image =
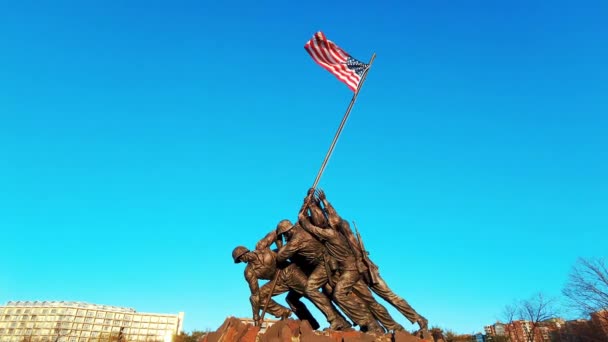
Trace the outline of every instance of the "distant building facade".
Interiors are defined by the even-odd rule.
[[[484,328],[488,341],[493,340],[495,336],[501,336],[506,337],[512,342],[529,342],[531,336],[534,335],[534,342],[608,342],[608,310],[591,313],[591,320],[581,319],[565,321],[559,318],[551,319],[546,321],[540,322],[534,328],[532,322],[523,320],[519,320],[508,323],[502,323],[498,322],[493,325],[485,326]],[[534,329],[534,333],[532,334],[532,329]]]
[[[129,342],[133,341],[154,342],[170,342],[173,335],[182,332],[184,312],[175,314],[141,313],[129,308],[92,304],[79,302],[49,301],[10,301],[4,306],[0,306],[0,342],[93,342],[114,341]]]

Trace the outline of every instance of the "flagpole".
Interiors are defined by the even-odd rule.
[[[331,155],[343,128],[347,120],[361,88],[374,61],[376,55],[374,52],[363,75],[351,100],[339,126],[331,144],[317,175],[312,188],[314,189],[316,188],[325,169],[329,159]]]

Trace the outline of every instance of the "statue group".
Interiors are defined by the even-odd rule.
[[[232,256],[235,263],[246,263],[244,274],[251,291],[250,299],[255,325],[261,325],[265,312],[286,320],[293,312],[300,320],[307,320],[315,331],[321,326],[301,300],[302,296],[311,302],[323,313],[331,330],[349,330],[356,324],[362,332],[382,333],[405,330],[375,298],[372,292],[393,306],[413,324],[417,323],[421,333],[428,329],[428,321],[411,307],[408,302],[394,293],[379,274],[378,268],[369,258],[357,230],[356,237],[347,221],[340,217],[322,191],[310,188],[298,213],[298,221],[294,223],[286,219],[281,220],[276,227],[257,243],[253,251],[240,245],[233,250]],[[289,308],[279,304],[271,297],[286,293],[286,301]],[[258,280],[270,280],[265,284],[259,287]],[[274,243],[276,248],[271,248]]]

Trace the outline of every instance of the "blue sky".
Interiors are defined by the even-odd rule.
[[[525,1],[437,1],[335,2],[309,1],[298,4],[288,2],[24,1],[0,4],[0,213],[1,241],[0,300],[72,300],[131,307],[146,312],[185,312],[185,330],[216,329],[227,316],[251,316],[242,264],[234,265],[229,254],[236,245],[252,246],[282,218],[295,219],[306,190],[311,185],[352,93],[311,59],[302,46],[318,29],[355,57],[366,62],[375,51],[377,58],[320,183],[342,216],[357,223],[374,261],[391,287],[433,324],[467,334],[497,320],[505,305],[539,292],[558,297],[571,267],[578,256],[607,256],[605,232],[608,227],[608,123],[607,2]],[[409,323],[387,304],[396,319],[410,329]]]

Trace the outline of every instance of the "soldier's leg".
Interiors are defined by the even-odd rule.
[[[380,330],[384,331],[373,318],[361,303],[352,295],[353,287],[360,279],[360,273],[356,270],[342,270],[336,283],[333,290],[333,298],[351,319],[360,326],[362,330],[375,331],[379,332]]]
[[[350,328],[351,325],[347,319],[344,315],[340,310],[344,311],[344,309],[340,307],[339,306],[337,302],[336,304],[333,300],[333,289],[330,285],[329,282],[322,287],[322,294],[327,297],[333,310],[334,310],[337,316],[338,316],[338,321],[347,323]],[[338,306],[339,310],[335,307]]]
[[[423,323],[427,320],[419,314],[411,307],[407,301],[397,295],[390,289],[386,283],[378,273],[376,276],[377,279],[377,283],[370,286],[373,292],[393,306],[402,314],[412,323]]]
[[[310,312],[304,303],[301,301],[302,295],[292,290],[290,290],[286,296],[286,300],[291,309],[298,318],[303,321],[308,321],[312,329],[316,330],[320,328],[320,324],[318,322]]]
[[[379,321],[387,330],[394,331],[401,331],[406,330],[400,324],[395,321],[385,307],[376,301],[367,285],[361,280],[354,285],[353,289],[354,293],[360,298],[369,309],[375,319]]]
[[[291,309],[299,319],[308,321],[313,329],[317,330],[320,326],[318,322],[310,312],[304,303],[300,300],[305,292],[307,278],[303,271],[294,264],[292,264],[285,269],[285,283],[290,290],[286,297],[286,300]]]
[[[273,281],[269,281],[261,287],[258,296],[252,295],[250,298],[252,305],[257,305],[263,310],[265,304],[268,299],[268,295],[274,296],[289,291],[287,286],[282,280],[279,276],[274,290],[271,295],[271,290]],[[289,309],[279,304],[271,298],[270,298],[266,312],[278,318],[289,315],[290,311]]]
[[[324,262],[320,262],[315,268],[310,275],[307,280],[304,295],[311,300],[316,307],[325,315],[327,320],[330,324],[330,328],[334,330],[339,330],[349,328],[351,325],[340,315],[332,304],[329,298],[319,291],[319,289],[328,283],[328,276]]]

